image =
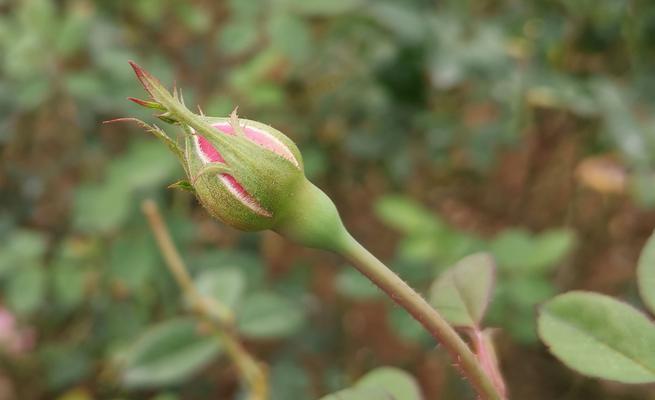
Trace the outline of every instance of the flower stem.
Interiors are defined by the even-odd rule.
[[[470,381],[482,400],[502,400],[506,399],[497,389],[492,380],[487,374],[477,358],[464,341],[439,313],[422,297],[392,271],[355,240],[349,234],[341,253],[362,273],[367,277],[388,295],[393,300],[408,312],[436,339],[443,345],[454,360],[462,375]]]
[[[255,359],[244,347],[240,341],[234,329],[234,317],[232,312],[227,306],[212,299],[202,296],[195,286],[186,266],[175,246],[168,230],[155,202],[151,200],[145,200],[142,205],[143,212],[146,216],[167,266],[183,292],[192,310],[210,324],[214,333],[225,347],[228,354],[236,366],[241,378],[249,387],[249,394],[246,400],[268,400],[268,376],[266,367]]]
[[[468,331],[470,339],[476,354],[483,368],[491,379],[498,391],[502,396],[506,396],[506,386],[498,365],[496,354],[492,341],[490,331],[482,331],[477,327]]]

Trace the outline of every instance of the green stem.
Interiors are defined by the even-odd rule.
[[[245,381],[249,388],[249,394],[246,400],[268,400],[268,373],[264,364],[259,363],[245,348],[241,343],[234,329],[234,316],[231,310],[223,304],[201,295],[194,283],[183,260],[174,244],[169,232],[156,204],[151,200],[145,200],[142,205],[143,211],[147,218],[165,261],[169,269],[190,303],[192,310],[209,323],[226,348],[227,353],[235,364],[241,378]]]
[[[459,367],[460,372],[471,382],[482,400],[505,400],[504,396],[499,393],[490,377],[488,376],[477,358],[460,336],[432,306],[406,283],[349,235],[342,250],[343,255],[363,274],[367,277],[388,295],[393,300],[408,312],[436,339],[443,345]]]

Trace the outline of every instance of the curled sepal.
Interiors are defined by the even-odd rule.
[[[203,166],[198,170],[193,179],[191,183],[195,184],[198,179],[202,176],[209,174],[230,174],[231,172],[230,168],[226,165],[222,163],[210,163]]]
[[[177,189],[189,192],[195,194],[195,190],[192,185],[188,180],[183,179],[177,181],[173,183],[168,186],[169,189]]]
[[[155,101],[149,101],[136,98],[132,97],[128,97],[128,101],[129,100],[137,104],[146,108],[162,111],[166,110],[164,106],[163,106],[159,103]]]
[[[148,124],[141,120],[137,118],[130,117],[128,118],[119,118],[102,122],[105,124],[120,122],[132,122],[137,124],[141,127],[147,132],[151,134],[166,144],[167,147],[169,148],[182,164],[185,164],[184,152],[180,147],[177,142],[168,136],[162,129],[155,125]]]

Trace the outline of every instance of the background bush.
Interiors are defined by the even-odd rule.
[[[206,114],[224,115],[238,105],[242,116],[270,123],[294,139],[302,150],[309,177],[333,196],[347,224],[361,240],[424,294],[435,276],[462,257],[479,250],[491,251],[499,264],[498,289],[487,324],[498,327],[500,358],[514,399],[644,399],[654,395],[652,386],[625,386],[584,378],[559,364],[535,338],[535,306],[556,294],[576,288],[611,294],[638,305],[634,272],[639,251],[655,224],[655,96],[655,5],[648,1],[581,0],[531,1],[492,0],[394,1],[334,0],[189,1],[159,0],[0,0],[0,289],[4,327],[0,332],[0,397],[11,399],[181,399],[240,398],[239,382],[217,343],[201,338],[183,312],[182,295],[164,267],[139,206],[142,199],[153,198],[163,207],[177,243],[200,285],[233,307],[248,347],[270,366],[273,399],[313,399],[348,385],[380,364],[400,366],[418,378],[426,398],[471,398],[446,357],[412,320],[334,255],[295,247],[273,234],[241,234],[210,219],[191,196],[164,189],[183,173],[166,149],[131,125],[100,125],[103,120],[128,115],[151,118],[124,98],[141,94],[126,60],[134,59],[170,85],[175,78],[189,104],[200,104]]]

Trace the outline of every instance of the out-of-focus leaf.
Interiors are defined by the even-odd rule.
[[[337,290],[340,295],[356,301],[363,301],[378,298],[381,296],[381,291],[367,278],[352,267],[346,266],[341,270],[337,276],[335,284]]]
[[[242,272],[236,268],[229,267],[225,268],[204,270],[195,280],[196,286],[201,294],[211,297],[223,304],[229,308],[234,309],[240,301],[245,288],[245,278]]]
[[[261,286],[264,281],[264,277],[263,273],[265,269],[262,258],[252,253],[243,251],[214,250],[204,252],[196,258],[190,260],[189,265],[196,266],[200,270],[210,270],[220,266],[236,266],[243,274],[248,285],[254,287]],[[189,226],[185,221],[184,226]]]
[[[64,83],[69,92],[78,99],[83,99],[91,102],[104,88],[101,80],[98,75],[88,71],[66,76]]]
[[[439,258],[439,239],[434,235],[419,233],[420,234],[409,235],[402,239],[397,246],[397,253],[400,259],[416,262],[422,262],[427,263]]]
[[[517,342],[528,344],[533,343],[538,339],[536,329],[536,305],[554,296],[557,292],[552,282],[544,276],[505,276],[501,275],[492,306],[488,313],[490,323],[494,326],[501,326]]]
[[[112,244],[109,257],[109,270],[107,275],[111,279],[124,285],[131,290],[135,290],[143,289],[149,279],[157,270],[157,264],[158,256],[151,237],[141,234],[136,235],[134,234],[126,233],[115,240]]]
[[[218,39],[218,45],[221,50],[227,54],[237,54],[246,51],[255,45],[257,38],[257,32],[251,20],[232,20],[221,29]]]
[[[648,208],[655,207],[655,174],[649,170],[644,171],[636,171],[630,178],[628,189],[631,195],[641,207]]]
[[[381,198],[375,204],[375,210],[378,217],[388,225],[406,234],[421,232],[430,232],[439,228],[441,223],[436,216],[432,214],[421,205],[410,199],[402,196],[389,195]]]
[[[637,275],[638,284],[641,297],[652,313],[655,313],[655,234],[653,234],[646,243],[641,253],[638,264]]]
[[[168,180],[177,168],[177,163],[166,147],[155,141],[141,141],[132,145],[127,153],[113,161],[110,165],[106,181],[100,184],[88,184],[79,187],[76,193],[74,211],[74,224],[77,229],[89,233],[108,233],[116,230],[124,223],[129,215],[132,197],[135,191],[159,186]]]
[[[313,398],[312,393],[312,387],[310,379],[308,375],[308,371],[300,365],[296,360],[288,359],[282,359],[272,365],[270,376],[271,390],[271,400],[283,400],[294,399]]]
[[[608,135],[619,149],[636,164],[640,166],[647,166],[650,158],[648,153],[649,147],[646,142],[646,136],[644,133],[644,128],[634,116],[628,106],[630,103],[626,97],[626,93],[616,84],[608,80],[598,80],[593,87],[595,95],[599,102],[602,114],[605,120],[605,129]]]
[[[130,208],[130,199],[126,191],[121,188],[108,185],[93,184],[89,185],[80,186],[77,190],[75,197],[74,213],[73,218],[75,227],[84,232],[94,233],[101,232],[110,232],[116,230],[126,219],[129,214]]]
[[[629,383],[638,383],[655,382],[655,324],[634,308],[626,304],[605,295],[579,291],[567,293],[556,297],[541,307],[538,323],[539,334],[552,353],[568,366],[586,375]]]
[[[189,30],[195,33],[203,33],[207,31],[211,25],[212,21],[211,15],[206,12],[203,8],[194,5],[193,3],[182,2],[177,4],[176,10],[177,14]]]
[[[146,188],[157,187],[167,181],[178,168],[176,159],[165,146],[162,146],[160,142],[149,140],[143,140],[132,144],[128,152],[116,159],[110,164],[108,173],[109,185],[117,187],[121,185],[129,192]]]
[[[46,277],[43,268],[38,264],[28,264],[21,267],[12,273],[6,288],[6,300],[10,309],[19,314],[24,315],[29,314],[37,310],[44,300],[45,292]]]
[[[292,10],[299,13],[310,16],[331,16],[348,12],[353,10],[363,4],[363,0],[334,0],[330,1],[316,0],[284,0],[280,3],[288,7]]]
[[[356,384],[352,387],[324,397],[320,400],[422,400],[423,398],[416,380],[412,376],[406,372],[397,368],[387,367],[380,367],[368,373],[358,380]]]
[[[46,100],[51,93],[52,87],[48,81],[37,76],[36,78],[25,83],[15,95],[14,100],[15,98],[16,103],[26,109],[30,109],[34,108]]]
[[[69,56],[80,50],[84,45],[88,37],[88,26],[91,20],[90,15],[86,13],[80,8],[70,13],[62,22],[55,40],[55,48],[56,52],[63,56]]]
[[[500,267],[500,268],[519,269],[524,267],[528,260],[532,257],[532,253],[534,248],[533,237],[527,232],[523,230],[515,230],[513,229],[504,231],[494,238],[490,244],[491,250]]]
[[[389,400],[387,399],[395,400],[399,400],[394,398],[390,398],[388,394],[383,389],[375,388],[363,388],[353,387],[355,388],[345,389],[337,392],[323,397],[319,400]]]
[[[429,343],[433,338],[426,332],[425,328],[403,309],[399,307],[395,307],[389,311],[389,323],[396,334],[403,339],[410,342]]]
[[[550,230],[542,233],[537,236],[537,240],[535,252],[530,260],[529,268],[537,272],[547,272],[551,267],[555,265],[572,250],[575,244],[575,236],[572,231],[564,229],[558,229],[556,230]]]
[[[311,37],[309,29],[305,21],[295,15],[287,13],[275,13],[270,20],[268,28],[273,45],[295,62],[301,62],[307,59],[311,54]]]
[[[238,330],[245,336],[255,339],[278,339],[287,337],[297,332],[303,323],[304,317],[302,310],[302,305],[297,300],[295,303],[274,293],[264,292],[259,292],[246,297],[237,311]]]
[[[43,363],[45,367],[45,380],[47,387],[53,390],[59,390],[68,387],[75,382],[79,381],[85,377],[91,370],[92,363],[87,353],[87,349],[78,345],[69,344],[55,343],[56,344],[42,346],[39,350],[39,358]],[[66,364],[66,368],[61,367]]]
[[[479,253],[467,257],[445,272],[432,284],[430,291],[430,302],[444,317],[451,324],[460,327],[467,327],[471,328],[478,327],[484,315],[492,294],[494,283],[495,266],[493,260],[489,254]]]
[[[283,61],[281,54],[274,49],[270,48],[260,52],[247,63],[240,68],[231,72],[229,78],[229,82],[232,87],[247,98],[251,97],[250,91],[263,88],[267,91],[271,92],[276,89],[280,93],[282,88],[265,81],[268,74],[272,71],[278,69]],[[279,99],[282,94],[276,95]],[[270,93],[267,97],[271,97]]]
[[[46,241],[44,236],[36,231],[22,230],[15,230],[11,234],[0,247],[0,277],[25,264],[31,264],[37,262],[41,258],[45,251],[46,247]]]
[[[166,10],[166,8],[161,6],[161,2],[158,0],[141,0],[131,5],[132,10],[142,19],[146,22],[154,22],[161,19],[163,14]]]
[[[52,266],[51,277],[54,298],[58,304],[66,308],[71,308],[77,306],[83,300],[85,287],[85,271],[77,265],[66,263],[62,263]]]
[[[535,236],[524,230],[512,229],[504,231],[492,240],[490,246],[500,268],[510,273],[530,274],[547,272],[571,250],[575,242],[575,236],[569,230],[550,230]]]
[[[213,336],[201,336],[198,331],[197,323],[192,319],[186,317],[165,322],[146,331],[136,342],[127,354],[122,367],[122,383],[128,387],[153,387],[176,384],[182,382],[209,364],[218,355],[222,352],[222,347],[217,337]]]
[[[426,20],[420,10],[414,9],[405,5],[395,4],[392,2],[379,1],[370,4],[366,11],[373,19],[396,35],[402,40],[410,42],[417,42],[421,40],[427,32],[427,27]]]
[[[391,397],[398,400],[418,400],[422,399],[419,387],[416,381],[411,375],[404,371],[397,368],[385,367],[380,367],[368,373],[357,382],[357,387],[366,388],[383,388],[387,393]]]

